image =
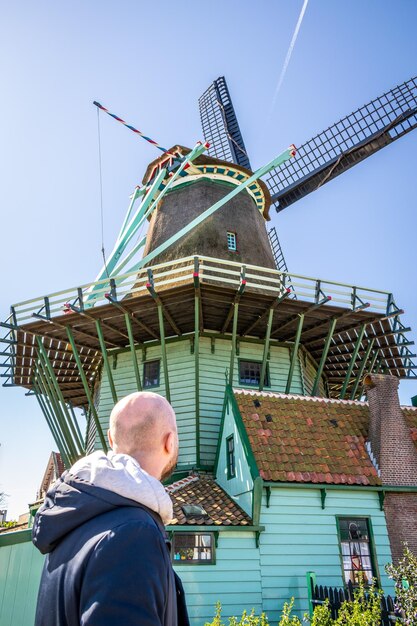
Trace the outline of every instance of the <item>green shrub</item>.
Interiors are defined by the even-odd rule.
[[[260,616],[256,616],[253,608],[249,614],[245,609],[239,619],[234,616],[228,618],[229,626],[269,626],[268,618],[264,612]],[[206,622],[204,626],[225,626],[221,616],[222,608],[221,603],[217,601],[216,606],[215,616],[212,622]]]
[[[396,566],[389,564],[385,568],[388,576],[394,581],[397,606],[401,616],[398,621],[409,626],[417,626],[417,558],[409,549],[407,543],[404,543],[403,555]]]

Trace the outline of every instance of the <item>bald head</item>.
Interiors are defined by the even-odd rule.
[[[159,478],[163,477],[164,469],[169,457],[175,456],[175,463],[178,451],[178,442],[176,420],[175,414],[171,406],[166,399],[159,395],[151,392],[137,392],[129,395],[118,402],[113,409],[111,414],[108,434],[110,444],[114,452],[127,454],[135,458],[143,468],[153,475],[158,472],[159,465],[161,470]]]

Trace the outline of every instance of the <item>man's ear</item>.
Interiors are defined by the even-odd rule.
[[[113,441],[111,435],[110,429],[108,429],[107,434],[108,439],[110,447],[113,449]]]
[[[164,445],[165,447],[165,451],[169,454],[173,452],[175,444],[175,436],[173,432],[171,431],[166,435]]]

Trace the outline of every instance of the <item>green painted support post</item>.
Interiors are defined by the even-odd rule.
[[[129,271],[135,271],[145,266],[153,259],[163,252],[182,237],[192,230],[238,194],[271,170],[285,162],[295,155],[295,148],[291,147],[276,157],[268,164],[260,168],[249,178],[241,183],[228,194],[209,208],[204,211],[178,232],[152,251]]]
[[[163,366],[164,371],[165,387],[166,399],[171,402],[170,390],[167,357],[165,336],[164,323],[162,305],[158,303],[157,305],[158,317],[160,333],[161,347]]]
[[[262,391],[264,384],[267,364],[267,360],[269,349],[271,331],[273,319],[274,312],[274,308],[271,308],[269,312],[266,335],[265,340],[263,355],[261,370],[259,386],[259,391]]]
[[[130,316],[127,311],[125,314],[125,322],[129,338],[129,342],[130,350],[132,358],[133,367],[135,375],[137,390],[142,392],[142,387],[139,369],[137,358],[136,354],[135,345]]]
[[[109,385],[111,391],[113,402],[116,404],[118,400],[114,381],[113,376],[112,370],[109,362],[107,350],[102,330],[101,324],[99,319],[96,319],[95,323],[101,351],[103,357],[103,361],[105,369],[107,374]]]
[[[239,304],[236,302],[234,305],[233,321],[232,336],[232,341],[230,361],[229,376],[229,384],[232,388],[233,384],[234,362],[236,351],[236,342],[237,330],[238,314]]]
[[[97,430],[102,446],[104,452],[107,454],[108,448],[101,426],[98,415],[88,383],[86,376],[83,369],[79,353],[70,327],[66,326],[67,335],[72,348],[73,353],[77,366],[84,389]]]
[[[197,294],[195,296],[195,314],[194,318],[195,323],[194,346],[195,370],[195,408],[196,430],[196,452],[197,466],[200,466],[200,411],[199,388],[199,314],[200,300]]]
[[[313,617],[314,609],[313,600],[314,590],[316,586],[316,576],[315,572],[309,571],[306,574],[307,588],[308,598],[309,614],[311,619]]]
[[[365,331],[367,324],[363,324],[360,329],[359,333],[351,359],[345,378],[340,395],[340,399],[344,399],[345,394],[349,383],[357,357],[362,341]]]
[[[65,442],[68,449],[69,459],[72,464],[78,457],[78,453],[66,421],[65,417],[54,389],[48,378],[48,373],[45,365],[39,357],[37,373],[39,377],[39,383],[43,389],[43,391],[52,406],[52,412],[55,416],[58,422]]]
[[[287,381],[286,389],[285,393],[290,393],[293,375],[296,361],[298,357],[298,351],[302,329],[304,321],[304,314],[299,314],[299,320],[297,328],[296,335],[293,346],[291,355],[291,359]]]
[[[319,386],[320,380],[324,367],[327,356],[333,336],[337,321],[337,318],[333,318],[330,324],[328,333],[325,342],[319,365],[314,382],[311,394],[312,396],[316,396]]]
[[[78,434],[77,430],[74,425],[63,395],[46,351],[40,337],[36,337],[41,358],[45,365],[54,389],[70,429],[80,455],[84,455],[84,445]]]
[[[351,394],[350,399],[354,400],[365,369],[368,360],[372,350],[375,341],[374,337],[369,343],[366,350],[365,354],[363,358],[358,372],[356,378]]]
[[[61,456],[67,470],[71,465],[70,461],[64,446],[63,441],[49,413],[46,405],[43,400],[42,395],[38,386],[35,382],[33,386],[38,403],[44,416],[50,430],[52,434]]]

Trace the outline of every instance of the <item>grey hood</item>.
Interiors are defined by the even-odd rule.
[[[128,455],[102,452],[98,451],[77,461],[70,470],[64,473],[48,492],[44,503],[37,513],[32,533],[34,543],[42,553],[51,552],[66,534],[90,519],[118,507],[142,505],[154,512],[159,516],[164,524],[168,524],[174,516],[171,499],[160,482],[142,469],[137,461]]]

